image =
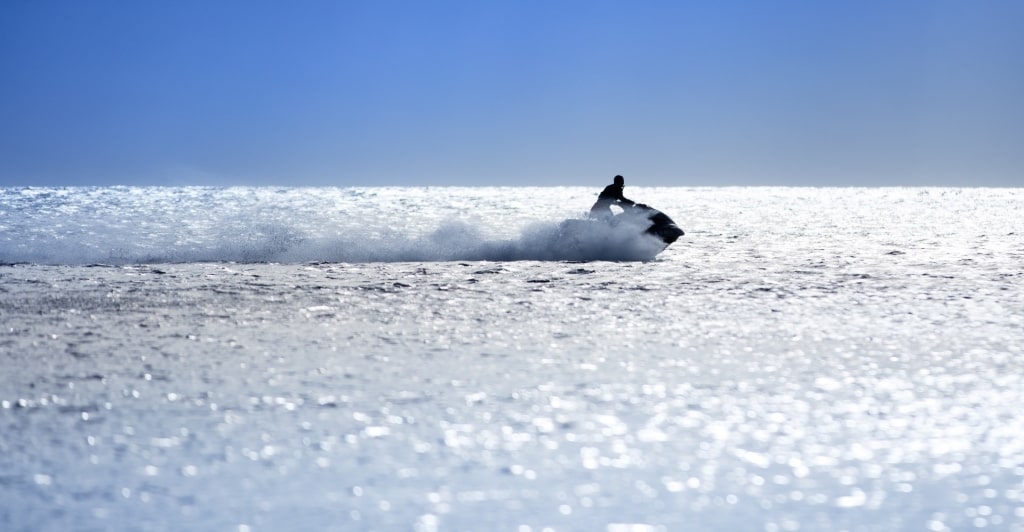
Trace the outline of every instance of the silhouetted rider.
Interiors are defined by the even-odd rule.
[[[590,210],[590,217],[597,218],[612,216],[614,214],[610,208],[613,204],[621,206],[625,205],[630,206],[635,205],[634,201],[628,199],[623,196],[624,178],[620,175],[616,175],[612,184],[607,186],[600,194],[597,200]]]

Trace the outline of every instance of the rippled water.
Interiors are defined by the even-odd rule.
[[[1021,190],[1014,189],[627,188],[627,196],[665,210],[688,234],[649,262],[518,260],[554,258],[548,228],[587,209],[596,191],[577,189],[0,189],[0,290],[0,528],[7,530],[119,529],[330,530],[1024,530],[1024,257]]]

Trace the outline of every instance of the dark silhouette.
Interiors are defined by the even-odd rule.
[[[600,194],[597,200],[590,210],[590,217],[595,218],[600,218],[612,216],[614,214],[611,209],[611,205],[628,206],[633,206],[635,202],[623,196],[624,178],[620,175],[616,175],[613,180],[613,184],[607,186]]]

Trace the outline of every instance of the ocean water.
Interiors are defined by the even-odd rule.
[[[1024,189],[842,188],[629,188],[626,195],[665,211],[688,233],[666,249],[622,234],[561,235],[558,223],[586,212],[598,190],[579,188],[0,188],[0,530],[608,530],[1024,530]]]

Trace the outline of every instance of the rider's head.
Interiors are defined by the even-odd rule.
[[[620,186],[624,185],[624,180],[623,176],[617,174],[614,178],[614,184]]]

